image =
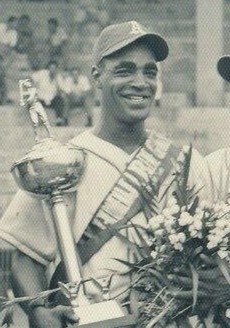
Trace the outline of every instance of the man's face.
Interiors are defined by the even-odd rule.
[[[147,47],[141,44],[135,44],[123,49],[109,58],[105,58],[99,79],[102,93],[102,103],[105,111],[109,118],[120,122],[133,123],[144,120],[148,117],[155,94],[157,82],[156,78],[157,74],[157,69],[156,62],[153,55]]]

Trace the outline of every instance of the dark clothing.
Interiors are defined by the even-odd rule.
[[[62,126],[60,125],[68,125],[68,121],[66,117],[65,116],[65,102],[64,98],[60,95],[58,93],[52,100],[49,106],[42,100],[40,100],[43,106],[45,107],[52,108],[54,111],[57,121],[56,125]]]

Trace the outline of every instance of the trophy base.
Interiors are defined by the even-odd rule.
[[[126,327],[134,325],[136,320],[136,316],[125,313],[125,311],[118,302],[114,300],[109,300],[111,301],[106,301],[102,302],[78,307],[74,310],[76,314],[80,319],[76,327],[85,328],[109,328],[122,327]]]

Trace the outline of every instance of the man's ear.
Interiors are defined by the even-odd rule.
[[[101,87],[101,82],[100,78],[101,74],[100,70],[97,66],[93,66],[92,69],[91,74],[92,76],[96,87],[100,89]]]

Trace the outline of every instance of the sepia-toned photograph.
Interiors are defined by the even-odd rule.
[[[230,328],[230,50],[230,0],[0,0],[0,264],[0,328],[10,328]]]

